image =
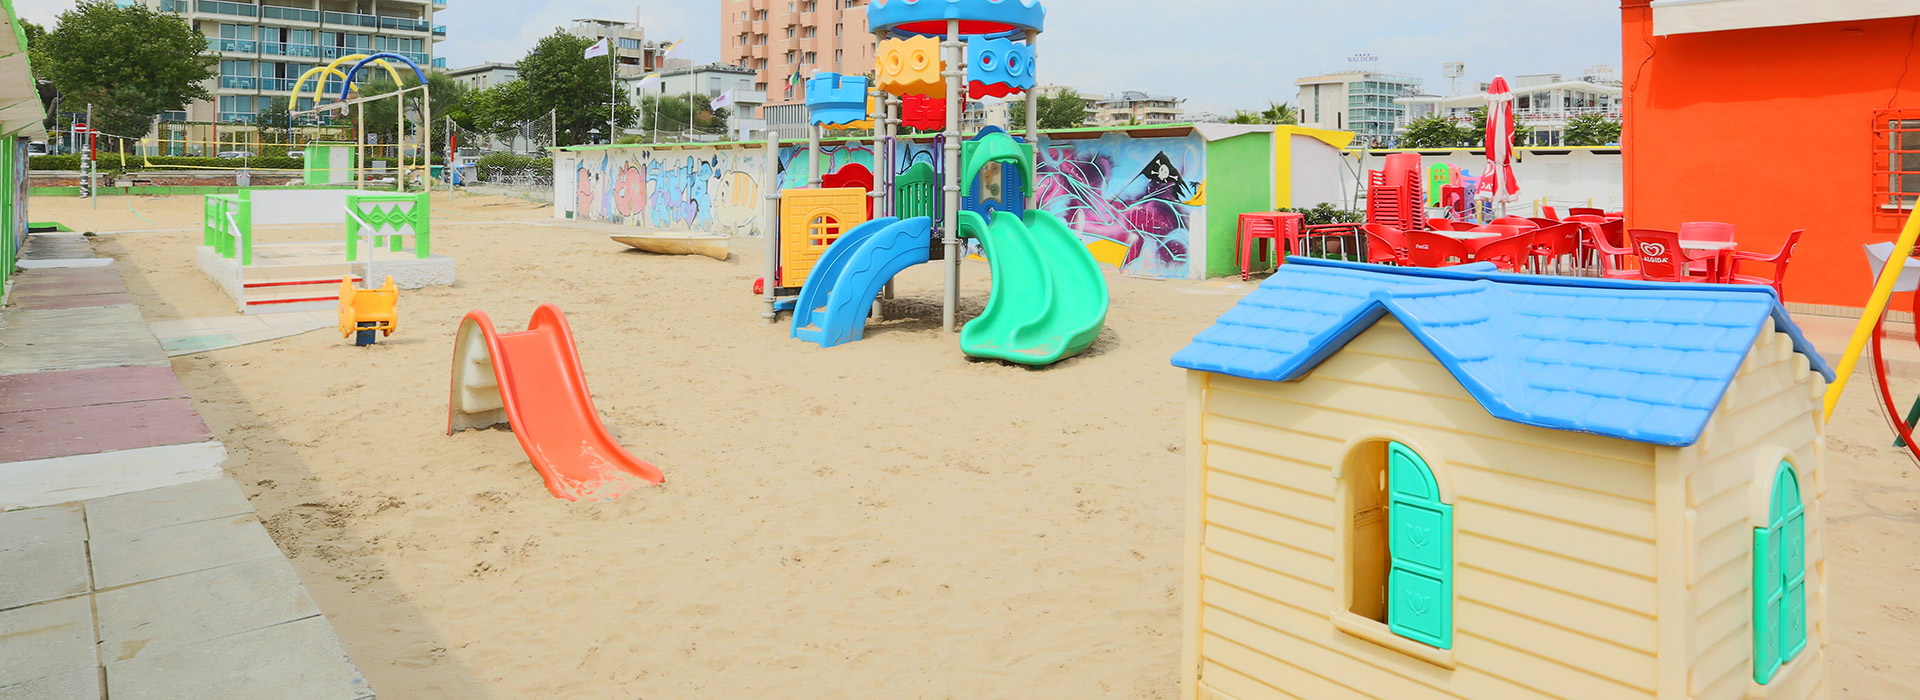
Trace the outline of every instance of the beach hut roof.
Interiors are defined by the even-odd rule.
[[[1387,314],[1392,314],[1492,416],[1518,423],[1660,445],[1685,446],[1696,442],[1769,317],[1816,370],[1832,381],[1834,373],[1796,327],[1769,286],[1648,283],[1501,273],[1484,264],[1438,269],[1403,268],[1292,257],[1274,275],[1172,358],[1174,366],[1264,381],[1298,381]]]

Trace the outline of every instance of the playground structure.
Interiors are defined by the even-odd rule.
[[[389,275],[381,288],[361,290],[357,288],[355,278],[350,276],[342,279],[339,301],[339,314],[340,328],[343,338],[353,338],[357,346],[373,345],[376,341],[376,334],[390,336],[397,331],[398,317],[398,292],[393,279]]]
[[[204,196],[203,242],[196,254],[199,268],[234,298],[242,313],[270,313],[332,309],[340,300],[333,290],[343,277],[362,279],[392,278],[400,289],[453,285],[456,264],[451,257],[431,253],[431,212],[428,193],[363,192],[358,190],[253,188],[229,195]],[[343,238],[331,242],[323,241],[260,243],[257,239],[262,228],[329,226],[342,226]]]
[[[350,54],[307,71],[295,81],[292,97],[288,98],[290,115],[294,116],[354,113],[356,144],[319,143],[319,154],[308,152],[306,171],[309,178],[324,174],[323,183],[309,180],[308,184],[337,184],[342,182],[341,171],[343,162],[353,173],[351,180],[360,190],[367,188],[370,147],[365,111],[367,103],[395,99],[396,133],[393,148],[396,159],[394,191],[406,192],[409,170],[418,171],[423,188],[431,192],[433,180],[431,176],[432,108],[426,73],[409,58],[395,53],[379,52],[371,54]],[[356,97],[356,80],[370,64],[385,69],[397,88],[392,93],[370,97]],[[420,116],[415,144],[419,149],[419,162],[410,168],[407,161],[409,125],[409,97],[417,95]],[[328,77],[338,77],[342,83],[337,101],[328,103],[325,91]],[[419,84],[406,87],[401,73],[387,59],[399,61],[411,70]],[[313,81],[312,109],[299,109],[303,89],[309,80]],[[349,159],[343,161],[338,149],[342,145],[350,147]],[[353,64],[343,72],[341,65]]]
[[[643,485],[665,483],[660,469],[631,455],[607,432],[593,403],[571,331],[560,309],[545,303],[536,309],[525,332],[497,333],[487,314],[476,309],[465,316],[456,334],[449,404],[448,434],[507,423],[552,494],[567,501],[612,499]]]
[[[892,278],[907,268],[939,259],[945,267],[942,328],[955,331],[964,240],[978,240],[992,270],[993,287],[986,311],[961,333],[961,348],[968,356],[1045,366],[1085,351],[1103,327],[1108,303],[1107,286],[1091,253],[1066,223],[1033,205],[1038,176],[1032,139],[1038,137],[1034,53],[1046,11],[1036,0],[955,0],[943,3],[884,0],[869,7],[869,21],[879,47],[875,86],[865,78],[819,72],[807,81],[806,98],[810,114],[806,188],[787,189],[770,198],[767,220],[780,223],[770,236],[764,316],[772,323],[780,310],[793,310],[793,337],[829,347],[861,339],[867,319],[880,313],[878,298],[892,296]],[[855,165],[824,176],[819,168],[820,141],[824,128],[880,124],[875,140],[879,176]],[[963,140],[959,116],[966,97],[1004,96],[1027,93],[1025,139],[990,126]],[[940,115],[946,128],[939,140],[944,166],[917,164],[895,179],[892,166],[904,107],[916,125]],[[770,182],[778,181],[778,134],[769,134]]]
[[[1434,270],[1295,258],[1172,359],[1188,372],[1183,698],[1291,696],[1306,697],[1825,697],[1830,630],[1824,512],[1826,426],[1819,397],[1834,376],[1768,287],[1609,281],[1499,273],[1486,263]]]

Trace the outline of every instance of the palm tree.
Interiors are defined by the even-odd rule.
[[[1234,116],[1228,119],[1228,123],[1237,124],[1255,124],[1290,125],[1298,123],[1298,111],[1290,104],[1270,102],[1266,109],[1256,112],[1241,110],[1236,110]]]

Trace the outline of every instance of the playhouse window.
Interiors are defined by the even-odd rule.
[[[840,222],[835,218],[827,216],[820,216],[813,219],[808,225],[808,245],[814,247],[826,247],[839,237],[842,229]]]
[[[1436,478],[1425,460],[1404,444],[1389,442],[1370,446],[1367,458],[1357,460],[1347,478],[1351,523],[1348,557],[1351,579],[1348,612],[1385,625],[1395,635],[1441,649],[1452,649],[1452,507],[1441,501]]]
[[[1754,611],[1754,680],[1765,685],[1806,646],[1806,609],[1805,512],[1796,475],[1789,463],[1781,462],[1774,475],[1768,525],[1754,530]]]

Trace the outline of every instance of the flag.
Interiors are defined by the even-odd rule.
[[[794,87],[801,84],[802,80],[797,67],[787,82],[786,93],[788,97],[791,97],[794,91]]]
[[[585,51],[584,58],[591,59],[596,57],[608,55],[610,50],[610,44],[609,40],[604,38]]]
[[[666,48],[661,55],[661,60],[675,58],[681,55],[685,39],[675,42]]]
[[[729,90],[710,100],[710,108],[716,110],[734,105],[735,96],[734,91]]]
[[[639,79],[635,85],[635,91],[647,90],[661,84],[662,78],[661,73],[651,73]]]

